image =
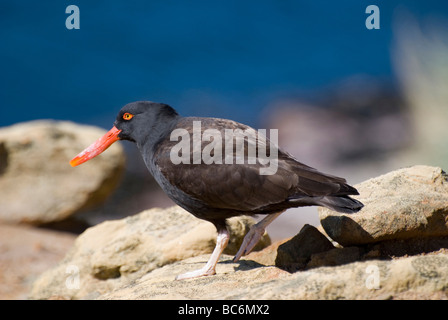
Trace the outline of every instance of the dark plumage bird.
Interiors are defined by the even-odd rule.
[[[97,141],[83,151],[69,163],[74,167],[98,155],[117,140],[128,140],[136,143],[150,172],[161,187],[174,202],[198,218],[206,220],[214,224],[218,231],[216,247],[204,268],[178,276],[177,280],[215,274],[215,266],[229,239],[229,233],[226,226],[226,219],[234,216],[262,214],[267,216],[262,220],[253,226],[246,236],[233,261],[238,261],[241,256],[249,253],[264,233],[266,226],[288,208],[314,205],[323,206],[339,212],[352,213],[359,211],[363,207],[362,203],[349,196],[358,194],[357,190],[346,183],[345,179],[323,173],[298,161],[287,153],[279,149],[274,150],[269,139],[260,139],[256,144],[248,138],[243,142],[246,157],[251,146],[255,148],[258,155],[261,148],[267,149],[266,154],[277,152],[275,174],[260,174],[260,170],[267,167],[266,161],[249,161],[239,164],[237,148],[225,149],[228,129],[256,132],[251,127],[229,120],[212,118],[182,117],[171,107],[165,104],[143,101],[127,104],[121,109],[111,130]],[[209,156],[225,155],[227,160],[204,163],[200,153],[208,146]],[[200,139],[200,149],[195,145],[194,136],[198,134],[197,124],[200,124],[200,137],[205,132],[212,133],[213,139]],[[186,135],[193,137],[193,141],[187,141],[180,149],[179,144]],[[173,161],[173,156],[178,156],[182,150],[181,160]],[[173,136],[174,131],[179,134]]]

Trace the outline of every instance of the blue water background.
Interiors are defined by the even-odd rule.
[[[150,100],[168,103],[184,115],[225,117],[256,126],[261,111],[278,99],[288,97],[304,97],[315,95],[340,80],[358,74],[368,75],[395,84],[394,70],[391,61],[391,45],[393,41],[393,26],[399,10],[406,10],[420,20],[448,16],[448,1],[385,1],[273,1],[205,1],[103,1],[71,0],[67,1],[0,1],[0,126],[36,119],[49,118],[75,121],[109,128],[121,106],[134,100]],[[366,6],[373,3],[380,8],[380,30],[366,30]],[[80,30],[69,30],[65,27],[66,7],[73,4],[80,8]]]

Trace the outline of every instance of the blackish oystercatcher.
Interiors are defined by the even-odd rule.
[[[267,226],[277,217],[288,208],[314,205],[326,207],[339,212],[348,213],[358,212],[364,205],[348,195],[359,195],[356,189],[346,183],[345,179],[323,173],[298,161],[287,153],[279,149],[274,150],[269,139],[258,139],[256,143],[247,136],[242,145],[246,148],[243,154],[249,157],[250,147],[255,147],[257,156],[263,151],[276,156],[275,172],[260,174],[260,169],[266,169],[269,164],[265,161],[250,161],[248,157],[245,162],[241,162],[241,154],[238,146],[226,149],[226,140],[230,131],[255,132],[255,130],[243,124],[224,119],[191,117],[182,117],[171,107],[165,104],[145,101],[140,101],[125,105],[119,112],[113,127],[110,131],[70,161],[71,166],[76,166],[100,154],[117,140],[128,140],[136,143],[147,167],[160,186],[174,202],[198,218],[211,222],[216,226],[218,233],[216,246],[207,264],[201,269],[180,275],[176,279],[193,278],[215,274],[215,267],[221,254],[227,245],[230,236],[226,226],[226,219],[234,216],[263,214],[267,216],[251,228],[234,258],[234,262],[252,250],[264,233]],[[214,161],[201,157],[208,154]],[[201,139],[198,146],[197,139]],[[208,153],[204,153],[207,147]]]

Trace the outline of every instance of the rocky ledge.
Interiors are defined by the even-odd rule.
[[[216,232],[211,224],[198,220],[178,207],[149,210],[125,219],[105,222],[90,228],[78,237],[72,249],[56,267],[43,273],[35,282],[29,297],[33,299],[413,299],[448,299],[448,177],[439,167],[415,166],[398,170],[356,185],[361,194],[356,198],[366,205],[358,214],[340,214],[324,209],[319,210],[321,225],[317,228],[306,224],[294,238],[271,244],[267,235],[256,250],[235,264],[231,260],[248,228],[255,222],[252,218],[242,217],[232,219],[229,223],[232,235],[232,241],[217,267],[217,276],[181,281],[173,280],[177,274],[196,269],[205,263],[214,246]]]

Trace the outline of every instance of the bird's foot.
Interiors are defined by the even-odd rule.
[[[233,259],[233,262],[237,262],[244,255],[245,255],[249,254],[259,241],[264,234],[265,233],[265,229],[256,225],[254,225],[249,231],[246,235],[241,246],[239,250]]]
[[[215,275],[216,273],[214,268],[211,269],[206,267],[196,270],[182,274],[176,276],[175,280],[181,280],[197,278],[207,276]]]

